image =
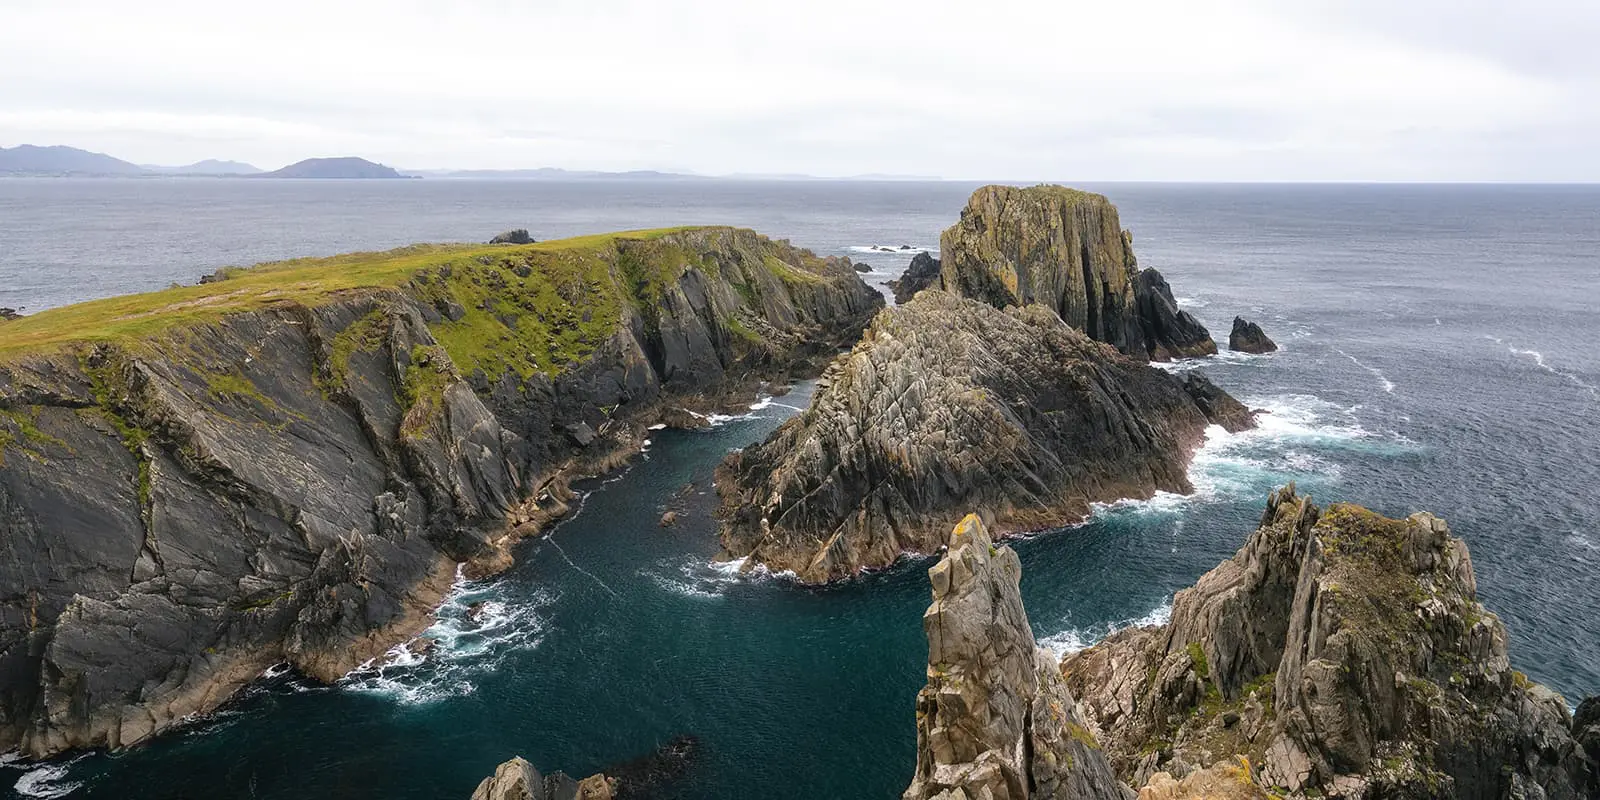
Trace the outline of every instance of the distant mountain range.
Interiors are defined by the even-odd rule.
[[[261,174],[263,170],[247,163],[225,160],[208,159],[188,165],[179,166],[139,165],[146,171],[159,174],[176,175],[208,175],[212,176]]]
[[[0,176],[61,177],[232,177],[322,179],[389,179],[412,178],[549,180],[554,181],[605,180],[652,181],[709,180],[711,176],[648,170],[613,172],[553,168],[453,170],[444,169],[400,170],[357,157],[310,158],[270,172],[244,162],[210,159],[183,166],[139,165],[104,154],[66,146],[38,146],[25,144],[10,148],[0,147]],[[720,177],[748,180],[841,180],[796,174],[740,174]],[[884,175],[857,175],[842,180],[939,180],[935,178]]]
[[[307,159],[271,172],[262,173],[250,177],[267,178],[334,179],[397,179],[409,177],[390,167],[356,157],[336,157]]]

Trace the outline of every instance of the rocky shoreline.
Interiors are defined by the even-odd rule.
[[[40,758],[82,747],[124,748],[215,707],[275,663],[328,682],[425,628],[461,562],[477,575],[508,567],[510,544],[566,513],[570,480],[616,467],[637,453],[647,425],[693,419],[688,413],[748,403],[760,382],[810,374],[855,337],[882,301],[842,259],[823,259],[747,231],[709,227],[443,254],[428,250],[350,257],[351,263],[269,265],[196,287],[48,312],[7,323],[6,344],[62,336],[65,342],[0,353],[0,507],[11,509],[0,530],[14,557],[0,565],[0,747]],[[354,271],[396,277],[310,295],[304,286]],[[98,342],[71,340],[98,309],[111,336]],[[123,309],[148,303],[149,330]]]

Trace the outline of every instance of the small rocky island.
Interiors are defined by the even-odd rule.
[[[1229,337],[1229,350],[1257,354],[1262,354],[1276,351],[1278,347],[1256,323],[1248,321],[1241,317],[1235,317]]]
[[[306,159],[273,171],[253,174],[246,176],[253,178],[336,179],[402,179],[407,177],[393,168],[357,157],[335,157]]]
[[[957,224],[941,236],[942,261],[919,255],[895,291],[902,304],[879,314],[856,347],[828,368],[809,409],[771,434],[767,441],[730,456],[718,473],[723,557],[795,572],[805,582],[823,582],[890,565],[905,553],[932,553],[943,543],[945,531],[972,508],[990,509],[1002,533],[1057,527],[1084,519],[1093,504],[1191,490],[1186,467],[1212,423],[1236,432],[1255,425],[1247,409],[1196,371],[1181,380],[1144,362],[1217,352],[1206,328],[1176,307],[1170,287],[1158,272],[1137,269],[1129,234],[1120,229],[1115,207],[1102,196],[1053,186],[1027,188],[992,186],[976,190]]]

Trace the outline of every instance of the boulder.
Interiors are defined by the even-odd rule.
[[[1175,596],[1168,625],[1123,631],[1064,660],[1062,668],[1118,773],[1137,782],[1162,771],[1182,777],[1197,764],[1229,759],[1260,766],[1260,782],[1294,796],[1369,798],[1539,798],[1579,800],[1600,791],[1595,762],[1574,737],[1563,700],[1509,667],[1504,626],[1475,598],[1475,579],[1465,543],[1451,535],[1446,522],[1425,512],[1394,520],[1346,503],[1320,509],[1289,486],[1271,495],[1260,526],[1236,555]]]
[[[857,347],[830,365],[808,410],[776,429],[766,441],[729,456],[718,471],[723,557],[795,571],[802,581],[822,582],[889,565],[905,552],[934,553],[951,527],[972,507],[993,509],[1001,532],[1058,527],[1084,518],[1093,503],[1152,496],[1157,491],[1188,492],[1187,464],[1210,424],[1248,425],[1250,415],[1218,389],[1205,382],[1205,408],[1177,377],[1120,354],[1063,323],[1052,311],[1037,305],[1000,309],[939,290],[924,290],[907,304],[880,312]]]
[[[1256,323],[1248,321],[1241,317],[1235,316],[1229,338],[1229,350],[1257,354],[1276,351],[1278,347],[1264,332]]]
[[[925,288],[939,285],[942,267],[940,261],[924,251],[915,255],[900,278],[888,282],[888,286],[893,291],[896,304],[905,304],[918,292]]]
[[[535,243],[535,240],[530,235],[528,230],[524,229],[513,229],[500,233],[489,240],[489,244],[505,244],[522,245]]]
[[[6,307],[0,307],[0,321],[8,321],[18,319],[22,316],[17,309]]]
[[[996,547],[979,516],[970,514],[952,530],[946,556],[928,571],[934,600],[922,618],[929,645],[927,683],[917,696],[917,767],[903,800],[1070,798],[1077,800],[1131,800],[1133,793],[1117,779],[1075,708],[1076,704],[1050,654],[1036,645],[1020,596],[1021,563],[1010,547]]]

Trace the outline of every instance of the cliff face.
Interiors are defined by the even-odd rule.
[[[1050,310],[1034,305],[1000,311],[983,303],[931,290],[877,316],[860,343],[827,370],[810,409],[781,426],[767,441],[730,456],[718,473],[724,555],[795,571],[803,581],[823,581],[890,564],[904,552],[934,552],[944,542],[944,533],[971,508],[993,509],[1002,531],[1063,525],[1085,516],[1091,502],[1148,497],[1158,490],[1190,492],[1186,464],[1212,421],[1249,427],[1249,413],[1204,379],[1188,383],[1119,354],[1062,323]]]
[[[1218,761],[1258,766],[1260,783],[1297,796],[1356,798],[1586,798],[1600,791],[1596,766],[1576,737],[1563,699],[1509,668],[1504,627],[1475,599],[1475,581],[1466,546],[1431,514],[1393,521],[1356,506],[1334,505],[1322,512],[1290,487],[1271,497],[1260,527],[1236,555],[1175,596],[1170,625],[1124,631],[1064,661],[1062,667],[1118,772],[1140,784],[1159,769],[1180,777]]]
[[[1156,360],[1216,353],[1215,341],[1193,317],[1178,311],[1160,273],[1150,273],[1141,282],[1130,234],[1121,229],[1116,208],[1104,196],[1055,186],[1030,187],[986,186],[973,193],[957,224],[941,235],[942,286],[947,290],[997,306],[1039,304],[1054,311],[1067,324],[1136,358]]]
[[[461,562],[482,573],[506,566],[510,543],[566,511],[567,479],[607,468],[637,451],[643,424],[687,418],[677,407],[709,408],[764,379],[808,372],[854,338],[882,300],[846,266],[739,229],[711,228],[599,237],[518,247],[420,248],[260,267],[209,285],[62,308],[7,323],[0,335],[0,652],[0,747],[39,757],[78,747],[123,747],[143,740],[187,715],[209,711],[270,665],[286,661],[308,675],[329,681],[423,627]]]
[[[968,516],[952,531],[946,556],[929,571],[934,600],[922,619],[929,643],[928,682],[917,698],[918,761],[914,779],[904,794],[905,800],[1072,798],[1079,800],[1124,800],[1133,794],[1119,782],[1080,716],[1051,654],[1036,645],[1020,596],[1021,565],[1011,548],[995,546],[978,516]]]

